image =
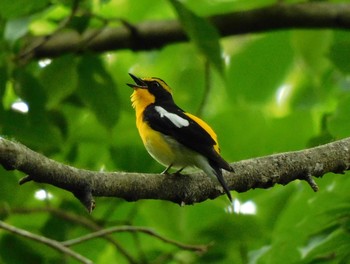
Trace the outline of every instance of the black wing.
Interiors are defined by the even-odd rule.
[[[176,115],[183,119],[187,120],[190,124],[186,126],[178,126],[170,119],[165,116],[161,116],[161,115],[156,109],[154,104],[151,104],[145,109],[143,118],[148,124],[151,128],[164,134],[170,136],[188,148],[197,152],[208,158],[211,164],[218,166],[227,170],[231,169],[230,167],[214,149],[215,141],[206,130],[184,113],[184,111],[175,105],[162,105],[161,107],[168,112]]]

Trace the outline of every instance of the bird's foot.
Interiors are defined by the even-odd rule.
[[[172,164],[170,164],[165,170],[160,173],[162,174],[169,175],[169,172],[168,172],[172,166]]]
[[[177,176],[183,176],[183,174],[181,174],[181,172],[185,167],[182,168],[173,173],[172,175]]]

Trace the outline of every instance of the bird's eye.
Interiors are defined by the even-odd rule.
[[[159,88],[160,86],[160,84],[156,81],[153,82],[154,87]]]

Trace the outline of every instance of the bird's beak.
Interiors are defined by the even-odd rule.
[[[148,87],[146,83],[140,78],[139,78],[134,75],[130,73],[129,74],[135,82],[135,84],[126,84],[130,87],[134,89],[137,88],[143,89],[147,89]]]

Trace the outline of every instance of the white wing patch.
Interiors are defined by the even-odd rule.
[[[171,113],[167,111],[163,108],[160,106],[155,106],[155,110],[159,113],[161,118],[165,117],[171,121],[175,126],[179,128],[184,127],[186,127],[190,125],[189,121],[177,115],[178,114]]]

